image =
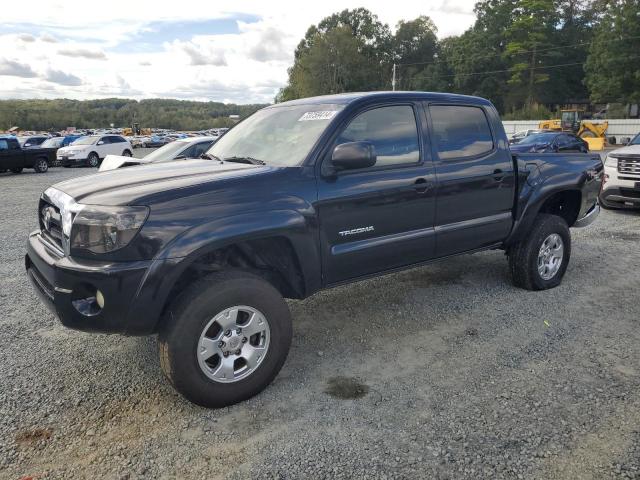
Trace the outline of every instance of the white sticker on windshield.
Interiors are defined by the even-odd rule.
[[[337,111],[319,111],[307,112],[302,115],[298,121],[324,120],[328,120],[334,117]]]

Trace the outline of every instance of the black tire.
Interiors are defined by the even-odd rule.
[[[291,344],[292,332],[291,315],[286,303],[278,291],[270,284],[258,276],[243,271],[228,271],[213,273],[193,283],[170,305],[163,319],[158,338],[160,362],[163,371],[176,390],[190,401],[203,407],[216,408],[227,406],[247,399],[261,392],[275,378],[285,361]],[[237,305],[245,305],[259,310],[267,320],[270,328],[270,342],[264,359],[249,376],[231,383],[220,383],[207,377],[200,367],[196,353],[201,334],[210,320],[225,309]]]
[[[88,167],[96,168],[100,165],[100,160],[98,154],[94,152],[91,152],[87,158],[86,163]]]
[[[124,149],[123,156],[127,157],[131,157],[132,156],[132,152],[130,150],[126,149],[125,151]]]
[[[48,171],[49,166],[47,161],[46,158],[37,158],[34,163],[34,167],[33,167],[36,173],[44,173]]]
[[[513,246],[509,250],[509,265],[514,285],[527,290],[543,290],[553,288],[560,284],[565,273],[570,259],[571,247],[571,237],[568,225],[564,219],[556,215],[544,214],[539,214],[535,220],[527,237]],[[554,233],[561,237],[564,249],[562,261],[558,270],[551,279],[543,279],[538,270],[538,256],[543,242]]]
[[[23,170],[23,168],[21,167],[19,168],[13,168],[9,169],[15,174],[18,174],[22,172]]]

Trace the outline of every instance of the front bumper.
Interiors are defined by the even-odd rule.
[[[72,157],[57,157],[57,162],[58,162],[60,166],[72,166],[82,164],[86,163],[87,158]]]
[[[142,293],[152,261],[124,262],[107,262],[88,260],[78,261],[61,255],[42,238],[39,232],[35,232],[30,235],[28,242],[28,252],[25,258],[26,271],[36,291],[47,306],[60,320],[63,325],[77,330],[108,333],[141,334],[151,333],[156,326],[160,309],[147,307],[140,303],[146,297]],[[104,307],[88,315],[82,300],[99,290],[104,298]]]
[[[614,186],[604,189],[600,195],[600,200],[603,205],[616,208],[624,208],[633,209],[640,208],[640,188],[635,188],[613,187]]]
[[[600,207],[597,202],[584,216],[576,221],[572,226],[574,228],[582,228],[587,226],[591,224],[595,221],[598,216],[600,212]]]

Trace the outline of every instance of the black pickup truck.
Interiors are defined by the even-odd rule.
[[[12,136],[0,136],[0,174],[9,170],[14,173],[21,173],[24,168],[32,168],[38,173],[46,173],[49,167],[56,162],[56,149],[40,148],[31,148],[23,149],[16,138]]]
[[[139,335],[158,333],[161,368],[178,391],[197,404],[214,407],[232,404],[260,392],[274,379],[285,361],[292,337],[292,319],[284,298],[301,299],[327,288],[457,255],[498,248],[506,251],[515,286],[538,291],[559,285],[569,262],[571,244],[570,227],[584,227],[596,219],[603,166],[598,154],[512,154],[498,114],[490,102],[477,97],[417,92],[382,92],[309,98],[270,106],[245,119],[211,147],[205,158],[130,168],[68,180],[46,189],[39,202],[39,229],[30,235],[25,264],[36,290],[64,325],[78,330]]]

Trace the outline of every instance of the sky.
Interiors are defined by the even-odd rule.
[[[27,7],[15,2],[3,7],[0,28],[0,98],[58,98],[89,99],[113,97],[142,98],[168,98],[231,103],[271,103],[276,93],[287,81],[287,69],[292,65],[294,50],[310,25],[316,24],[325,17],[346,8],[366,7],[393,29],[399,20],[409,20],[421,15],[429,15],[437,26],[439,38],[462,33],[474,22],[473,6],[476,0],[433,0],[429,2],[376,0],[353,2],[348,0],[294,1],[236,1],[176,0],[171,1],[123,0],[76,2],[53,0],[30,0]]]

